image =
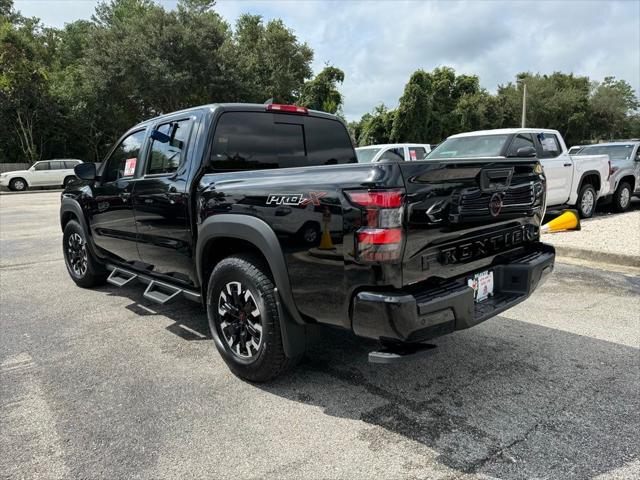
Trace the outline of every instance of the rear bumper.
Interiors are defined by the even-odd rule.
[[[404,342],[420,342],[455,331],[471,327],[480,323],[525,300],[538,286],[542,284],[553,270],[555,258],[555,250],[552,246],[537,242],[516,255],[497,257],[492,265],[481,270],[492,270],[494,274],[494,295],[480,303],[475,303],[473,291],[467,284],[467,278],[476,272],[436,285],[424,291],[410,292],[370,292],[362,291],[355,295],[353,302],[352,327],[355,334],[363,337]]]

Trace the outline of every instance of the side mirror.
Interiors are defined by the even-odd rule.
[[[95,164],[87,162],[88,163],[80,163],[74,167],[74,173],[79,179],[91,181],[97,179],[97,173]]]
[[[535,148],[533,147],[522,147],[518,149],[516,153],[516,157],[535,157],[537,153]]]

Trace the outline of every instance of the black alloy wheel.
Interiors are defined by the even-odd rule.
[[[66,251],[69,264],[73,272],[79,277],[83,277],[86,275],[88,268],[88,258],[86,244],[79,234],[74,232],[67,238],[67,249]]]
[[[220,318],[220,329],[223,339],[233,353],[243,359],[249,359],[255,356],[259,352],[262,342],[262,325],[260,309],[253,295],[247,286],[238,281],[231,281],[220,291],[217,304],[218,314]]]
[[[87,288],[99,285],[106,283],[106,279],[108,274],[103,264],[93,256],[92,252],[87,244],[87,237],[81,225],[75,219],[67,222],[64,228],[63,239],[62,243],[63,249],[63,254],[68,272],[73,281],[80,287]]]

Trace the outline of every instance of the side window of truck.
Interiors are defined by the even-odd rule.
[[[518,149],[525,147],[535,147],[533,139],[531,134],[517,134],[513,139],[507,153],[507,157],[516,157]]]
[[[112,182],[124,177],[133,177],[136,165],[145,136],[145,131],[141,130],[131,134],[124,138],[112,153],[110,157],[106,160],[106,165],[101,177],[103,183]]]
[[[557,138],[555,134],[543,133],[537,134],[537,138],[540,144],[541,148],[540,158],[555,158],[561,154],[561,149]]]
[[[410,147],[408,148],[409,152],[409,160],[412,161],[416,161],[423,160],[426,158],[427,154],[426,149],[423,147]]]
[[[192,123],[192,119],[186,119],[159,125],[152,136],[152,141],[146,173],[151,175],[160,174],[169,174],[177,171],[179,167],[184,161],[184,156],[189,139]]]
[[[390,148],[383,152],[378,161],[404,161],[404,152],[402,146],[397,148]]]

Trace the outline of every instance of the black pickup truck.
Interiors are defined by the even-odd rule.
[[[477,324],[526,299],[553,269],[555,249],[538,241],[545,208],[545,181],[540,163],[527,152],[517,158],[465,159],[359,164],[344,123],[335,116],[290,105],[215,104],[181,111],[145,121],[129,130],[115,145],[97,172],[94,164],[82,163],[74,169],[79,180],[64,190],[61,205],[64,259],[71,278],[82,288],[109,282],[120,287],[136,280],[147,284],[143,297],[163,304],[182,296],[205,305],[215,345],[233,372],[250,381],[266,381],[290,366],[304,353],[308,333],[318,324],[340,327],[380,342],[382,348],[369,354],[370,361],[383,363],[405,358],[428,348],[426,340]]]

